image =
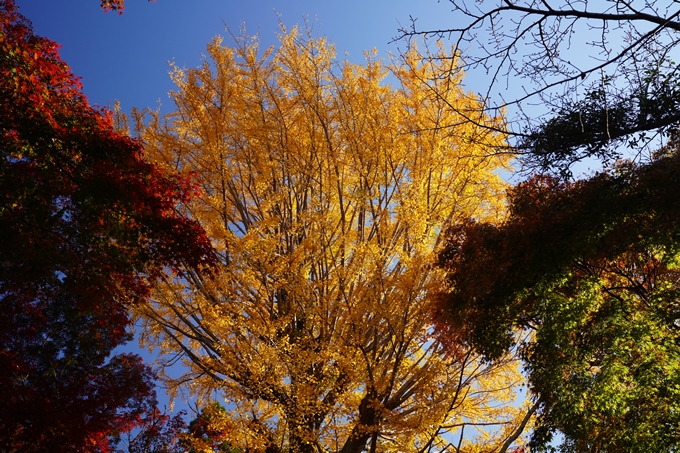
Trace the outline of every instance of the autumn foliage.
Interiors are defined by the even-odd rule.
[[[98,451],[107,449],[109,435],[132,428],[155,405],[151,371],[136,355],[120,354],[110,357],[113,350],[128,339],[129,307],[143,302],[149,295],[149,284],[162,274],[187,262],[200,267],[211,263],[213,250],[198,224],[179,215],[175,207],[194,191],[190,183],[145,162],[141,143],[114,132],[109,113],[89,107],[78,81],[58,55],[58,44],[32,34],[30,23],[17,12],[12,0],[1,0],[0,9],[0,275],[0,451]]]
[[[449,290],[442,299],[443,334],[450,332],[491,358],[499,357],[515,345],[524,358],[532,389],[541,405],[534,438],[535,446],[547,444],[556,430],[564,434],[564,447],[569,451],[674,451],[678,447],[680,363],[677,298],[680,280],[679,265],[680,163],[676,144],[671,144],[646,164],[623,163],[611,171],[571,184],[552,177],[536,176],[509,191],[510,209],[508,219],[496,224],[473,221],[448,229],[447,244],[440,256],[440,264],[448,273]],[[529,340],[517,342],[517,332],[530,333]]]
[[[100,0],[101,4],[101,8],[105,11],[117,11],[121,15],[124,10],[124,0]],[[156,0],[147,0],[150,2]]]
[[[589,179],[571,183],[549,176],[536,176],[509,191],[510,215],[501,225],[470,220],[450,228],[447,233],[447,243],[440,255],[440,264],[447,269],[452,291],[446,296],[446,303],[452,314],[463,314],[469,329],[469,338],[491,357],[497,356],[510,346],[512,325],[531,321],[527,317],[533,308],[532,301],[520,297],[526,289],[546,281],[553,281],[572,268],[576,262],[593,262],[622,255],[632,247],[643,247],[649,243],[673,247],[680,207],[677,189],[680,179],[680,160],[674,152],[643,166],[623,164],[614,172],[606,172]],[[495,323],[481,322],[482,319],[494,319]]]
[[[439,451],[452,436],[472,451],[501,447],[518,429],[527,412],[522,406],[500,403],[514,399],[513,387],[522,380],[511,356],[496,364],[484,364],[468,349],[454,349],[432,337],[429,293],[440,287],[444,275],[433,266],[440,231],[463,215],[494,219],[502,207],[500,200],[504,184],[496,172],[507,163],[493,152],[504,145],[503,137],[475,125],[468,118],[494,126],[501,120],[482,116],[478,99],[461,89],[460,78],[443,82],[432,76],[442,69],[424,63],[415,49],[401,60],[386,64],[369,53],[361,66],[337,60],[331,43],[296,29],[280,33],[280,46],[261,49],[255,39],[235,36],[230,47],[217,38],[208,47],[206,63],[195,69],[173,68],[175,111],[165,116],[153,112],[140,127],[150,158],[166,168],[197,172],[204,192],[184,207],[208,232],[220,256],[219,271],[209,280],[200,269],[184,265],[185,280],[169,279],[154,288],[152,302],[139,308],[146,321],[145,341],[170,359],[180,354],[188,371],[182,378],[165,380],[173,388],[184,386],[201,401],[222,397],[231,409],[210,418],[223,443],[244,452],[282,452]],[[438,95],[423,82],[440,83],[445,95]],[[467,118],[451,112],[451,104],[467,111]],[[481,425],[478,437],[468,435]]]

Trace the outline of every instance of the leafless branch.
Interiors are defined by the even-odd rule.
[[[547,122],[546,118],[568,111],[586,99],[590,92],[602,90],[608,99],[623,100],[645,96],[650,84],[650,78],[660,78],[677,73],[672,58],[677,46],[680,27],[680,5],[672,1],[613,0],[595,3],[591,0],[556,2],[549,0],[500,0],[494,5],[484,2],[464,0],[449,0],[452,7],[451,22],[462,23],[460,27],[421,29],[413,17],[409,26],[402,27],[394,39],[403,41],[436,39],[451,41],[460,53],[450,67],[450,71],[461,70],[478,74],[480,70],[489,77],[483,88],[475,87],[484,103],[486,116],[496,117],[503,113],[506,119],[501,128],[513,145],[524,141]],[[678,123],[678,116],[667,114],[659,121],[641,122],[621,130],[625,137],[647,131],[664,130]],[[471,112],[461,112],[464,119],[472,119],[477,125],[484,126]],[[429,84],[435,90],[444,84],[433,82]],[[499,132],[499,125],[486,125]],[[609,116],[603,124],[609,127]],[[603,80],[611,81],[604,87]],[[447,76],[441,73],[438,80]]]

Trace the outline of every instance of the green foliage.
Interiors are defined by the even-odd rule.
[[[440,264],[447,270],[451,291],[442,298],[442,309],[451,331],[486,355],[490,360],[517,346],[525,362],[532,390],[540,405],[532,443],[539,450],[547,447],[556,431],[565,435],[560,451],[591,452],[672,452],[680,447],[680,275],[680,230],[677,220],[680,215],[680,158],[675,144],[659,152],[656,160],[645,165],[626,164],[590,179],[570,184],[546,177],[535,177],[510,191],[510,216],[500,225],[471,222],[450,232],[447,245],[440,256]]]
[[[557,285],[537,287],[531,296],[541,298],[534,315],[541,320],[533,341],[525,345],[523,353],[531,379],[532,391],[539,395],[543,408],[533,440],[535,445],[546,445],[557,428],[567,437],[562,449],[566,451],[628,451],[632,452],[673,451],[678,447],[680,416],[680,330],[675,326],[678,274],[666,268],[647,289],[627,287],[610,274],[621,268],[614,266],[598,276],[592,275],[580,281],[575,275],[569,275]],[[625,262],[630,268],[649,263],[648,256],[627,256]],[[626,279],[636,280],[635,275],[624,275]]]

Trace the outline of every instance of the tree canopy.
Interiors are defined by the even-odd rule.
[[[677,142],[678,72],[674,58],[680,29],[678,4],[668,1],[553,2],[549,0],[506,0],[496,3],[450,0],[454,10],[465,18],[459,25],[436,30],[402,29],[402,37],[425,36],[452,37],[462,54],[460,68],[485,70],[491,76],[483,101],[489,115],[505,109],[515,114],[502,126],[513,146],[508,149],[530,173],[528,179],[509,191],[509,216],[499,222],[486,222],[473,217],[449,228],[439,263],[447,272],[448,289],[442,293],[437,325],[442,336],[469,344],[491,361],[511,350],[521,354],[539,410],[531,447],[549,449],[553,433],[563,434],[560,451],[677,451],[679,439],[678,402],[677,264],[678,172]],[[594,157],[609,170],[573,183],[572,164]],[[663,142],[651,138],[660,136],[673,141],[652,157]],[[439,76],[446,78],[452,71],[446,68]],[[620,160],[626,155],[638,163]]]
[[[664,149],[648,164],[621,164],[613,171],[570,184],[551,177],[535,177],[510,190],[510,212],[508,218],[499,224],[472,221],[449,230],[447,244],[440,256],[440,263],[447,271],[451,290],[442,297],[442,333],[468,342],[491,359],[516,346],[524,358],[532,390],[540,405],[533,446],[546,446],[555,430],[564,434],[564,451],[676,451],[680,437],[680,420],[678,416],[680,369],[678,291],[678,237],[680,162],[675,143]],[[532,332],[528,340],[518,341],[517,331]]]
[[[419,82],[441,68],[422,63],[415,49],[400,61],[385,65],[369,53],[363,66],[337,61],[330,43],[295,29],[281,32],[279,46],[261,50],[256,40],[236,36],[228,47],[218,38],[208,45],[206,62],[197,69],[172,68],[174,111],[166,116],[154,113],[138,126],[151,160],[167,169],[197,173],[204,193],[183,208],[207,230],[221,260],[213,280],[193,265],[182,266],[183,279],[169,278],[155,287],[151,302],[138,310],[146,321],[145,340],[172,361],[182,359],[189,372],[167,383],[186,387],[204,401],[224,397],[228,411],[214,411],[210,419],[219,425],[220,441],[243,452],[281,452],[440,451],[453,438],[464,451],[501,450],[522,444],[520,435],[533,411],[512,403],[521,377],[511,354],[492,364],[484,363],[465,346],[442,342],[432,336],[430,292],[439,289],[444,275],[433,264],[441,230],[467,216],[493,220],[504,209],[499,197],[506,185],[498,175],[507,163],[491,151],[504,145],[504,137],[474,125],[467,117],[492,126],[502,120],[485,116],[477,99],[460,88],[460,80],[442,80],[438,96]],[[464,115],[448,110],[453,103]]]
[[[107,448],[109,436],[131,428],[155,407],[152,371],[136,355],[110,353],[128,339],[129,308],[147,299],[151,282],[167,269],[178,268],[183,262],[201,266],[214,262],[214,253],[199,224],[178,214],[176,206],[193,192],[190,182],[144,161],[141,143],[114,132],[110,113],[90,108],[74,75],[59,57],[57,43],[34,35],[28,21],[18,14],[12,0],[0,0],[0,236],[0,407],[0,450],[8,452],[98,451]]]

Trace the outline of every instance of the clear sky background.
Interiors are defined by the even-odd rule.
[[[375,48],[384,56],[390,51],[395,53],[406,47],[404,42],[388,44],[397,34],[400,24],[407,26],[410,22],[410,16],[417,17],[421,28],[427,26],[438,28],[454,20],[447,1],[431,0],[278,0],[158,0],[154,3],[143,0],[127,0],[123,15],[102,11],[97,0],[15,0],[22,14],[32,21],[35,33],[62,44],[61,56],[82,79],[84,91],[91,103],[104,106],[119,100],[124,111],[129,112],[132,106],[156,108],[158,101],[169,107],[168,93],[173,87],[168,76],[168,62],[173,61],[181,67],[195,67],[199,65],[207,43],[218,34],[226,36],[225,25],[237,34],[243,23],[249,35],[259,34],[263,48],[275,43],[280,21],[287,27],[304,23],[305,18],[314,23],[320,33],[337,45],[337,56],[342,57],[346,51],[350,60],[356,63],[363,61],[363,51]]]

